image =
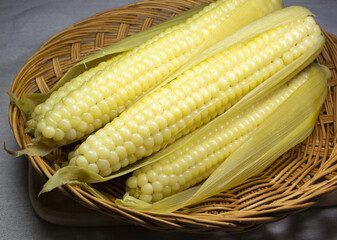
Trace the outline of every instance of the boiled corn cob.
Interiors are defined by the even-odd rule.
[[[82,167],[106,177],[121,168],[129,165],[164,148],[182,136],[200,127],[228,109],[249,92],[285,67],[289,65],[306,52],[316,43],[322,41],[321,31],[312,17],[304,17],[289,23],[270,30],[254,38],[223,51],[197,65],[179,76],[173,81],[141,99],[132,107],[94,134],[90,136],[79,146],[77,150],[69,154],[70,165]]]
[[[322,80],[323,74],[321,76],[313,75],[313,71],[319,71],[320,67],[312,66],[302,72],[286,84],[256,104],[223,122],[214,125],[209,131],[178,148],[157,161],[141,168],[133,172],[132,176],[127,179],[126,184],[127,196],[131,196],[144,202],[152,203],[192,187],[206,179],[210,176],[227,157],[237,150],[270,115],[277,111],[279,107],[291,97],[299,88],[306,89],[305,97],[312,97],[317,103],[319,107],[315,111],[314,117],[317,117],[316,113],[318,112],[326,94],[326,76]],[[311,96],[309,93],[316,90],[312,90],[313,85],[308,87],[309,81],[313,82],[319,94],[313,93]],[[290,113],[292,118],[296,119],[296,114]],[[241,158],[248,157],[242,154]],[[279,116],[281,123],[283,117]],[[303,106],[304,111],[307,106]]]
[[[31,129],[37,126],[34,131],[35,141],[52,146],[58,145],[62,146],[78,140],[100,128],[120,114],[140,96],[159,83],[194,56],[231,33],[253,20],[265,15],[272,11],[282,7],[282,2],[278,0],[267,1],[263,0],[256,1],[248,0],[219,0],[205,8],[182,24],[168,29],[132,50],[116,61],[104,67],[99,74],[95,74],[81,85],[78,89],[71,91],[58,102],[52,101],[50,106],[48,102],[43,107],[38,106],[34,115],[41,115],[36,120],[29,123]],[[244,12],[247,16],[238,15],[242,7],[249,10]],[[254,8],[260,8],[257,14]],[[69,84],[70,90],[74,88]]]

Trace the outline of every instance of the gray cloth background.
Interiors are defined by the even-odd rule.
[[[40,218],[34,211],[29,200],[28,189],[28,163],[25,157],[15,158],[9,155],[4,151],[0,151],[0,239],[63,239],[122,239],[126,238],[155,239],[220,239],[305,239],[309,240],[324,239],[337,239],[337,207],[330,207],[309,209],[276,222],[265,225],[257,229],[245,233],[231,234],[222,233],[206,234],[174,233],[165,233],[128,225],[113,227],[66,227],[49,223]],[[121,6],[136,1],[132,0],[98,0],[94,1],[90,0],[0,0],[0,84],[9,90],[13,80],[28,58],[47,40],[52,36],[75,22],[81,20],[101,11]],[[286,6],[298,4],[309,8],[316,14],[318,23],[326,30],[337,35],[337,0],[283,0]],[[1,90],[0,99],[0,110],[1,114],[0,121],[0,143],[6,142],[8,149],[18,149],[7,119],[9,99]]]

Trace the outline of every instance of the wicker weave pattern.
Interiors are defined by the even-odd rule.
[[[235,232],[248,230],[263,224],[277,220],[312,206],[317,198],[337,187],[337,173],[336,124],[337,38],[326,32],[326,43],[322,53],[317,60],[321,63],[329,67],[332,73],[332,79],[329,86],[329,92],[313,133],[305,142],[295,147],[283,155],[270,167],[258,176],[252,178],[244,184],[194,205],[171,214],[163,214],[141,211],[137,211],[117,206],[110,202],[105,202],[76,187],[67,185],[62,190],[81,204],[109,215],[120,220],[158,230],[192,231],[197,232],[220,231]],[[34,92],[47,92],[63,75],[71,66],[92,53],[125,37],[152,26],[192,7],[212,1],[208,0],[187,0],[183,1],[163,0],[148,0],[120,8],[103,12],[75,24],[51,38],[30,58],[17,76],[13,84],[12,91],[19,98],[23,93]],[[16,139],[20,147],[26,146],[31,139],[23,133],[24,125],[19,110],[12,104],[9,109],[9,119]],[[123,196],[124,178],[100,184],[95,186],[113,199]],[[54,172],[45,160],[39,157],[29,157],[30,162],[38,173],[48,179]],[[54,152],[56,158],[61,152]]]

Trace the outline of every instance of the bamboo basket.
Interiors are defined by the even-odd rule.
[[[337,38],[325,31],[326,43],[322,52],[316,61],[329,67],[332,73],[332,78],[329,84],[329,92],[314,130],[309,138],[280,157],[268,169],[239,186],[205,200],[199,203],[168,214],[134,210],[119,206],[113,203],[114,198],[121,198],[124,193],[124,178],[116,179],[105,183],[95,184],[96,188],[111,197],[111,202],[104,201],[75,186],[67,185],[61,188],[62,192],[87,208],[96,210],[109,216],[114,219],[156,230],[196,232],[237,232],[246,231],[267,223],[276,221],[296,212],[302,211],[314,205],[321,196],[337,188],[337,157],[336,136],[337,129],[336,120]],[[30,57],[17,76],[12,86],[12,92],[18,97],[25,93],[32,92],[48,92],[70,67],[92,53],[125,37],[146,29],[191,8],[204,3],[212,2],[212,0],[186,0],[182,1],[166,0],[146,0],[141,2],[102,12],[72,25],[63,31],[55,35],[42,45],[34,55]],[[24,122],[19,109],[12,103],[9,107],[9,121],[12,127],[15,138],[20,148],[24,148],[31,140],[24,132]],[[52,176],[54,172],[44,157],[27,157],[36,172],[46,180]]]

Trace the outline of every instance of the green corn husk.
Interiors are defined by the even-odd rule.
[[[310,134],[314,127],[321,108],[327,93],[327,79],[331,77],[328,68],[317,64],[313,64],[304,70],[309,72],[309,76],[304,84],[292,93],[290,97],[277,108],[247,139],[241,146],[226,158],[207,180],[200,185],[170,196],[152,204],[144,202],[126,194],[123,199],[118,199],[116,203],[130,208],[163,212],[171,212],[181,208],[198,202],[243,183],[249,178],[261,172],[273,162],[278,157],[297,144],[305,140]],[[215,128],[241,113],[238,108],[231,110],[231,114],[224,114],[195,133],[182,139],[170,146],[176,151],[189,142],[199,138],[211,128]],[[159,154],[158,158],[165,157],[165,155]]]
[[[264,32],[295,20],[304,16],[312,15],[310,11],[301,7],[289,7],[275,12],[248,25],[242,28],[234,34],[215,45],[202,54],[202,58],[204,59],[217,53],[233,45],[247,40],[259,35]],[[288,81],[312,62],[320,52],[324,43],[323,35],[319,42],[315,45],[303,55],[290,64],[285,67],[268,79],[245,96],[228,111],[225,114],[227,115],[244,108],[247,108],[258,101],[260,99],[268,95],[272,88],[275,89]],[[69,183],[83,182],[88,183],[94,183],[107,181],[121,176],[131,172],[141,167],[156,161],[163,156],[174,150],[174,147],[180,145],[174,144],[162,150],[159,153],[127,166],[109,176],[105,177],[77,166],[68,166],[61,169],[56,172],[53,177],[49,179],[42,189],[41,193],[50,191],[55,188],[64,184]],[[193,132],[188,135],[192,137],[195,132]]]

